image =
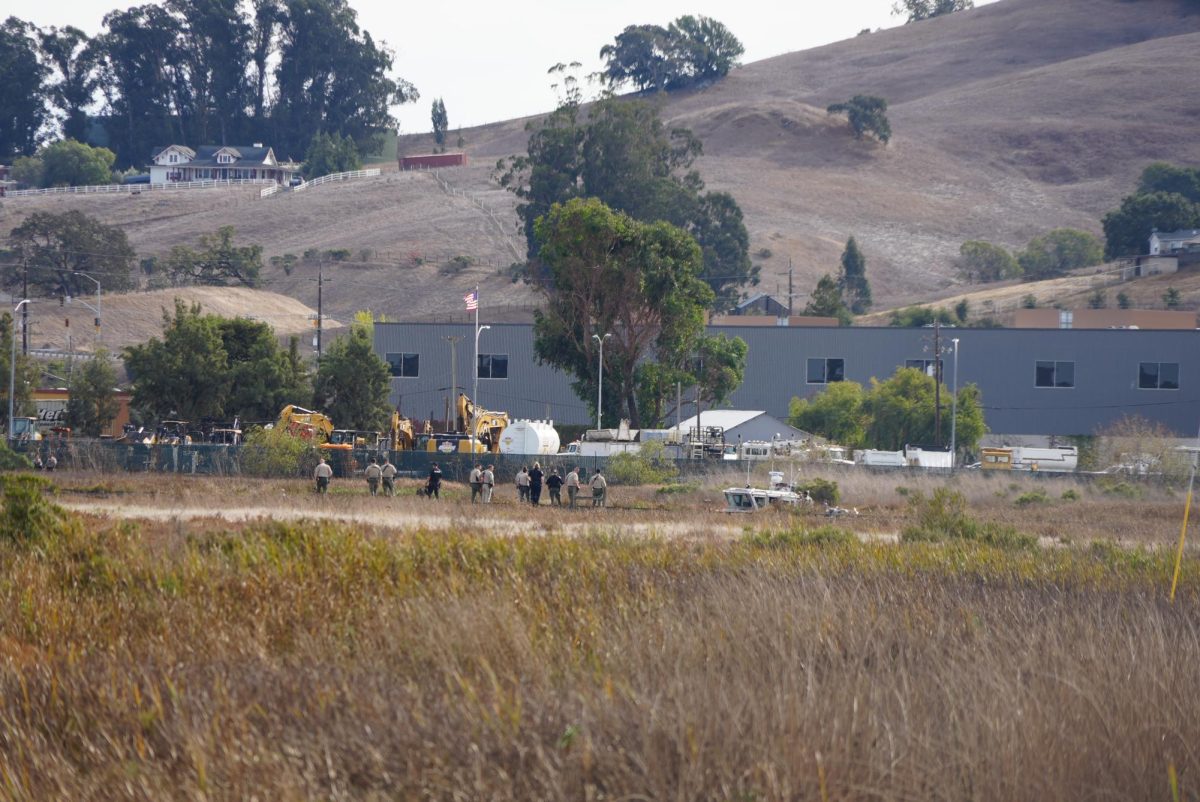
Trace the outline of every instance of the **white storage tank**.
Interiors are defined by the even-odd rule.
[[[559,451],[560,439],[551,421],[533,420],[518,420],[505,427],[500,439],[500,453],[516,455],[556,455]]]

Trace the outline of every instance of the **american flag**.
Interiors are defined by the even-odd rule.
[[[474,290],[463,297],[466,304],[466,311],[473,311],[478,309],[478,291]]]

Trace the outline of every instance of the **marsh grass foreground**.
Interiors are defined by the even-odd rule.
[[[0,543],[0,799],[929,799],[1168,798],[1167,773],[1173,765],[1187,799],[1200,788],[1200,618],[1200,558],[1189,552],[1180,597],[1169,605],[1170,551],[1083,543],[1038,549],[1023,541],[863,542],[836,529],[768,521],[728,539],[628,537],[615,526],[574,538],[553,532],[499,537],[468,525],[397,532],[326,522],[206,522],[194,528],[163,522],[114,522],[71,515],[6,484]]]

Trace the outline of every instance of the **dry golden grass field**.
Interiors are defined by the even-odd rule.
[[[442,502],[419,500],[410,481],[395,499],[369,498],[359,480],[336,481],[329,497],[315,498],[306,482],[59,473],[46,501],[23,479],[6,476],[0,520],[0,799],[543,800],[1172,799],[1200,799],[1200,552],[1189,549],[1176,602],[1167,598],[1183,496],[1174,488],[960,475],[953,479],[829,472],[859,516],[828,521],[818,514],[729,517],[715,513],[729,474],[669,487],[612,487],[612,509],[571,511],[517,506],[508,487],[492,507],[471,507],[463,487],[450,484]]]

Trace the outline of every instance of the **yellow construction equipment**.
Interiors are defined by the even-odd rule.
[[[334,431],[334,426],[329,417],[321,413],[306,409],[293,405],[288,405],[281,411],[276,425],[286,430],[289,434],[304,439],[311,440],[318,444],[327,442]]]
[[[456,431],[445,435],[436,435],[429,440],[427,449],[431,451],[456,451],[472,453],[472,433],[474,436],[474,453],[499,453],[501,435],[509,423],[508,414],[475,407],[474,403],[463,393],[459,393],[456,402]]]

